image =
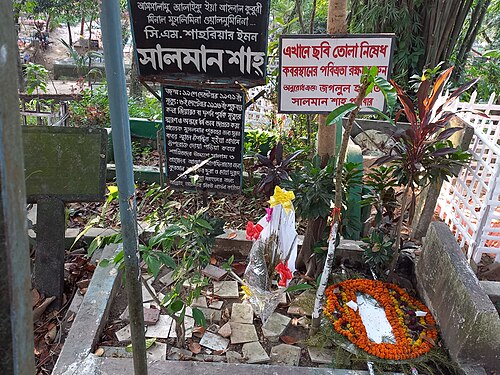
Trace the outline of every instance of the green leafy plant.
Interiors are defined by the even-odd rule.
[[[71,101],[69,108],[70,116],[72,120],[72,126],[78,126],[89,127],[93,126],[102,127],[109,127],[110,125],[109,100],[106,85],[100,85],[92,90],[88,88],[82,90],[79,100]]]
[[[284,159],[283,154],[283,144],[279,141],[272,149],[269,154],[269,156],[265,156],[260,154],[256,154],[259,163],[256,167],[263,171],[264,174],[260,182],[257,186],[256,190],[263,193],[266,197],[270,197],[273,194],[275,186],[281,184],[281,182],[289,179],[289,174],[292,169],[292,162],[296,157],[302,153],[302,150],[298,150],[288,155]]]
[[[92,61],[103,58],[103,54],[99,52],[95,51],[89,51],[83,54],[78,53],[78,51],[72,46],[67,43],[64,39],[60,39],[60,41],[64,46],[67,50],[70,57],[74,62],[77,70],[77,74],[83,79],[87,78],[89,81],[89,86],[91,82],[91,78],[95,78],[102,77],[102,72],[98,69],[92,67]]]
[[[480,78],[477,85],[476,89],[479,99],[486,101],[488,101],[492,93],[500,93],[500,49],[495,50],[490,50],[483,53],[481,57],[471,56],[469,58],[462,74],[464,81],[470,80],[472,77],[476,77]],[[497,98],[497,103],[500,103],[498,100]]]
[[[49,78],[49,72],[44,66],[37,64],[32,63],[28,63],[25,68],[26,82],[26,91],[30,96],[35,90],[38,95],[40,90],[44,92],[47,92],[47,85]]]
[[[203,208],[195,213],[178,218],[167,224],[159,224],[158,228],[165,225],[165,229],[161,230],[150,239],[147,244],[139,246],[143,259],[148,267],[148,271],[157,277],[162,266],[166,266],[173,270],[173,286],[161,302],[166,311],[176,320],[177,338],[179,346],[184,344],[184,327],[183,323],[187,307],[200,295],[202,287],[209,283],[200,271],[210,262],[211,254],[211,249],[215,242],[215,237],[223,232],[223,224],[221,220],[209,218],[206,214],[207,208]],[[203,325],[205,321],[203,314],[199,309],[193,308],[193,317],[198,325]],[[188,288],[183,287],[187,281]]]
[[[397,83],[392,82],[397,91],[398,98],[403,108],[396,114],[396,122],[403,113],[410,124],[410,129],[396,131],[393,135],[395,142],[388,155],[382,157],[377,160],[377,164],[382,164],[390,162],[394,165],[392,175],[399,185],[405,186],[402,198],[401,208],[402,212],[395,230],[396,237],[395,244],[395,255],[391,264],[391,275],[398,261],[402,225],[405,213],[408,208],[410,223],[415,211],[416,190],[436,180],[442,180],[456,173],[456,167],[462,165],[469,159],[469,154],[457,148],[453,147],[449,137],[463,128],[459,127],[451,127],[445,128],[450,119],[456,114],[447,110],[447,106],[476,83],[477,79],[471,81],[455,90],[443,103],[438,105],[438,101],[454,67],[451,67],[439,75],[434,84],[424,74],[416,95],[415,104]],[[407,196],[411,192],[410,204],[407,209]]]
[[[256,154],[267,155],[271,150],[277,139],[277,135],[272,132],[266,130],[256,129],[245,131],[244,148],[244,155],[253,158]]]
[[[394,223],[396,209],[399,205],[396,196],[396,188],[399,186],[395,177],[392,176],[395,166],[381,166],[372,168],[370,172],[366,174],[364,181],[364,185],[368,192],[362,196],[361,206],[367,206],[371,208],[370,216],[369,220],[372,228],[383,229],[384,227],[387,234]]]
[[[296,198],[294,202],[297,215],[305,219],[315,219],[320,217],[325,218],[330,214],[331,208],[331,203],[334,198],[334,183],[333,179],[335,167],[335,162],[332,157],[324,167],[321,166],[321,157],[316,155],[310,160],[305,160],[300,168],[290,174],[290,180],[282,182],[285,188],[294,192]]]
[[[215,237],[223,233],[224,222],[219,219],[208,217],[206,207],[199,210],[193,214],[188,214],[180,217],[175,214],[177,206],[176,202],[169,202],[164,205],[162,212],[156,212],[148,218],[154,222],[154,235],[145,243],[139,244],[139,251],[149,273],[156,278],[164,266],[172,271],[173,283],[163,299],[159,299],[149,285],[144,281],[144,285],[161,306],[162,310],[176,321],[177,344],[184,347],[185,341],[185,328],[184,324],[187,308],[192,305],[193,301],[200,296],[202,288],[208,284],[207,278],[202,275],[201,271],[211,260],[211,250],[215,242]],[[101,259],[100,266],[106,266],[113,262],[122,268],[124,253],[122,249],[113,259]],[[196,308],[192,308],[193,318],[198,325],[205,325],[205,319],[202,311]],[[106,237],[91,244],[89,251],[99,245],[111,241],[117,242],[120,238],[112,237]],[[161,199],[163,191],[159,189],[151,189],[149,198],[156,199]]]
[[[393,251],[392,249],[394,241],[389,239],[381,230],[372,230],[369,236],[362,239],[364,243],[361,247],[364,249],[363,258],[366,263],[375,274],[380,277],[389,264],[392,258]]]
[[[144,96],[139,98],[129,97],[128,102],[129,116],[132,118],[144,118],[150,120],[154,120],[161,119],[162,112],[161,103],[159,100],[154,97],[148,96]]]

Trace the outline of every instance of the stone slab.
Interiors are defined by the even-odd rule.
[[[208,374],[227,375],[241,374],[250,375],[369,375],[369,371],[322,368],[300,367],[273,365],[244,364],[236,363],[232,364],[224,363],[213,363],[193,361],[180,361],[157,361],[149,363],[148,368],[148,375],[169,375],[173,374],[178,375]],[[99,358],[99,368],[102,375],[132,374],[133,369],[133,364],[132,359],[108,358]],[[388,375],[399,375],[401,374],[385,373]]]
[[[426,239],[421,254],[416,266],[417,283],[420,293],[433,314],[440,328],[441,337],[443,338],[453,360],[460,363],[475,364],[491,368],[500,368],[500,318],[493,304],[484,291],[475,275],[470,268],[453,235],[445,223],[437,222],[432,222],[427,232]]]
[[[160,310],[155,308],[144,308],[143,311],[144,317],[144,321],[145,325],[154,325],[158,322],[160,314]]]
[[[202,296],[196,298],[191,305],[192,307],[207,308],[207,302],[206,297]]]
[[[227,271],[221,268],[209,264],[201,271],[203,275],[204,275],[214,280],[218,281],[220,280],[227,275]]]
[[[480,283],[485,292],[493,303],[500,302],[500,282],[496,281],[492,281],[482,280]]]
[[[288,316],[285,316],[276,312],[273,312],[267,321],[262,327],[263,336],[267,338],[272,342],[277,342],[287,327],[291,320]]]
[[[63,374],[77,361],[83,361],[91,352],[100,335],[109,315],[109,311],[113,297],[119,287],[120,273],[115,266],[110,265],[107,267],[97,267],[95,271],[82,303],[70,330],[52,373],[54,375],[59,375]],[[106,246],[103,252],[102,259],[107,258],[111,258],[121,249],[121,245],[119,246],[114,244]]]
[[[483,367],[479,366],[465,365],[460,365],[459,363],[460,369],[460,373],[463,375],[488,375],[486,371]]]
[[[64,245],[65,233],[65,210],[63,200],[52,197],[46,197],[38,200],[37,209],[37,227],[36,229],[37,235],[34,270],[34,284],[38,291],[46,296],[53,296],[57,299],[50,305],[49,309],[58,309],[62,307],[63,302],[65,249]]]
[[[227,322],[218,330],[218,334],[222,336],[223,337],[230,337],[232,330],[231,332],[231,327],[229,322]]]
[[[216,324],[220,322],[222,314],[221,310],[218,310],[209,308],[205,308],[199,307],[198,309],[204,313],[205,318],[208,323],[216,323]]]
[[[168,353],[167,358],[172,361],[182,361],[186,359],[191,358],[193,357],[193,353],[191,351],[174,347],[171,347]],[[166,366],[172,362],[164,362]]]
[[[130,325],[127,325],[115,332],[115,336],[116,336],[119,342],[121,342],[130,341],[131,337],[131,330]]]
[[[107,131],[101,128],[64,127],[56,126],[22,126],[24,153],[24,162],[26,178],[26,193],[28,202],[33,202],[48,196],[57,198],[65,202],[78,202],[101,201],[105,199]]]
[[[301,348],[291,345],[285,344],[281,344],[271,348],[270,358],[271,360],[270,364],[278,364],[288,366],[298,366],[299,364],[301,353]]]
[[[223,281],[219,282],[214,280],[213,285],[213,291],[215,295],[217,295],[222,298],[239,298],[238,282],[234,281]]]
[[[159,280],[163,285],[167,287],[174,283],[174,281],[173,277],[174,271],[169,271],[169,272],[160,278]]]
[[[195,360],[197,360],[207,362],[225,362],[226,360],[226,356],[222,355],[218,355],[202,354],[198,354],[197,356],[196,354]]]
[[[258,341],[258,337],[254,325],[248,324],[236,323],[230,322],[231,330],[231,344],[237,344]]]
[[[209,348],[209,349],[218,351],[219,350],[224,350],[228,347],[229,343],[229,340],[218,335],[210,332],[206,331],[200,341],[200,345]]]
[[[226,354],[226,359],[227,363],[231,364],[232,363],[242,363],[243,359],[240,353],[233,351],[227,351]]]
[[[167,360],[166,359],[167,344],[160,342],[156,342],[146,351],[147,359],[151,361],[163,360]]]
[[[259,342],[252,342],[243,344],[242,350],[243,356],[246,360],[246,362],[251,364],[258,363],[265,363],[269,362],[270,358],[262,346]]]
[[[308,351],[310,358],[313,363],[324,364],[331,364],[334,358],[335,354],[334,350],[324,348],[308,347]]]
[[[173,320],[170,316],[166,315],[159,315],[159,319],[155,325],[147,326],[145,337],[150,338],[155,337],[161,339],[166,339],[170,337],[171,330],[173,330]]]
[[[125,346],[119,347],[100,346],[104,351],[103,356],[107,357],[120,358],[130,358],[134,357],[132,352],[127,352]]]
[[[142,289],[142,298],[143,302],[151,302],[155,300],[153,298],[146,287],[143,284],[141,285]]]
[[[252,306],[250,304],[246,304],[234,303],[232,306],[231,316],[230,320],[232,322],[248,324],[252,324],[253,322],[253,318],[254,314]]]
[[[211,303],[210,303],[209,307],[215,309],[220,310],[222,307],[224,303],[222,300],[218,300],[220,301],[215,301]]]

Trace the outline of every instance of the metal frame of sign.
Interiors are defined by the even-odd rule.
[[[155,82],[166,85],[183,85],[202,86],[208,84],[212,87],[219,88],[227,87],[238,88],[242,85],[249,87],[265,84],[267,64],[268,26],[270,10],[270,0],[209,0],[192,0],[181,3],[171,0],[140,1],[130,0],[129,5],[132,37],[134,41],[134,55],[139,75],[139,80],[143,82]],[[172,12],[173,6],[185,5],[189,8],[190,4],[201,5],[205,14],[185,11],[188,15],[180,14],[190,18],[219,16],[204,8],[210,5],[215,6],[217,12],[221,6],[232,6],[236,5],[244,7],[259,4],[262,8],[262,14],[254,17],[261,22],[259,29],[254,32],[249,28],[257,24],[250,24],[247,19],[248,25],[234,23],[226,27],[222,23],[216,24],[214,29],[206,30],[211,27],[208,23],[202,24],[205,18],[198,20],[206,29],[196,29],[195,25],[181,24],[171,25],[174,21],[167,25],[168,17],[176,17]],[[140,59],[147,61],[149,71],[153,70],[152,58],[157,63],[170,67],[180,66],[184,63],[190,67],[184,72],[177,69],[146,73],[141,67]],[[264,53],[261,78],[255,75],[256,68],[252,66],[253,58],[252,52]],[[250,71],[250,74],[213,74],[216,69],[223,71],[224,61],[228,67],[238,66],[240,70]],[[238,17],[242,14],[249,17],[246,8],[239,8],[238,14],[228,13],[227,17],[231,16]],[[243,50],[246,43],[263,48],[256,51]],[[136,32],[141,26],[148,29],[138,41]],[[138,3],[147,5],[148,9],[154,5],[156,10],[139,10]],[[229,42],[235,44],[235,50],[227,50]],[[150,24],[143,25],[148,16],[152,16]],[[148,39],[166,40],[167,44],[148,40]],[[216,36],[224,36],[227,40],[211,39]],[[154,15],[159,9],[163,9],[163,15]],[[144,11],[144,17],[137,16],[139,11]],[[217,43],[222,44],[222,49],[218,49]],[[156,58],[157,54],[162,57],[161,61]],[[167,17],[160,20],[153,17]],[[239,62],[241,56],[246,59]],[[199,72],[193,72],[194,66]],[[171,29],[160,28],[162,25]],[[140,57],[138,50],[142,49]],[[200,69],[206,69],[203,74]],[[216,30],[217,25],[222,26]],[[201,33],[203,37],[197,37]],[[234,61],[229,65],[230,60]],[[174,39],[178,42],[173,43]]]
[[[299,114],[304,113],[316,113],[327,114],[331,112],[331,110],[322,111],[314,110],[289,110],[283,111],[281,102],[282,96],[282,54],[283,39],[317,39],[321,40],[328,39],[342,39],[365,38],[392,38],[388,67],[387,70],[387,80],[389,80],[391,76],[393,60],[393,54],[395,46],[395,34],[381,33],[383,34],[337,34],[333,35],[325,34],[315,34],[293,35],[281,35],[279,43],[280,58],[279,61],[279,71],[278,84],[279,88],[278,93],[278,113],[288,113],[292,114],[295,113]],[[374,113],[369,110],[365,110],[361,107],[360,113]],[[384,99],[384,104],[383,111],[386,111],[386,104]]]
[[[242,96],[241,107],[242,105],[241,118],[241,122],[240,126],[241,130],[239,156],[239,190],[230,191],[224,190],[223,191],[208,187],[209,188],[203,186],[203,181],[200,185],[202,190],[226,194],[232,194],[241,193],[243,176],[243,160],[244,134],[244,129],[245,119],[244,115],[245,109],[245,94],[238,90],[225,90],[217,88],[205,88],[205,89],[189,86],[165,85],[161,85],[162,111],[162,119],[164,143],[164,149],[166,157],[165,164],[165,173],[168,179],[168,168],[169,170],[168,161],[168,142],[165,124],[165,89],[200,91],[204,91],[224,93],[236,93]],[[172,188],[182,190],[196,190],[195,186],[191,187],[187,186],[178,187],[170,185]],[[210,167],[210,161],[205,165]],[[192,165],[185,167],[188,168],[192,166]]]

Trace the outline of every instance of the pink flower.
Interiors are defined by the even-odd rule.
[[[288,267],[284,262],[280,262],[276,267],[275,270],[279,273],[280,277],[280,279],[278,283],[279,286],[286,287],[288,283],[288,281],[292,279],[293,277],[291,271]]]
[[[246,239],[249,240],[256,240],[259,238],[260,234],[263,229],[263,227],[259,224],[254,225],[252,221],[248,221],[246,228]]]
[[[272,207],[268,208],[267,207],[265,208],[266,212],[266,221],[269,222],[271,221],[273,209]]]

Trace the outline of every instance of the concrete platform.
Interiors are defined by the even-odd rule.
[[[500,319],[497,311],[475,275],[469,266],[454,237],[447,225],[441,222],[432,222],[427,233],[423,249],[416,266],[416,273],[419,291],[427,305],[430,309],[440,328],[440,332],[452,359],[458,363],[483,366],[496,369],[500,368]]]
[[[360,371],[336,369],[283,366],[271,365],[259,365],[232,363],[233,364],[180,361],[156,361],[148,365],[148,375],[184,375],[203,374],[208,375],[212,374],[225,375],[243,374],[248,375],[369,375],[369,371]],[[131,374],[133,370],[133,364],[131,359],[102,358],[97,362],[98,371],[86,375],[116,375]]]

